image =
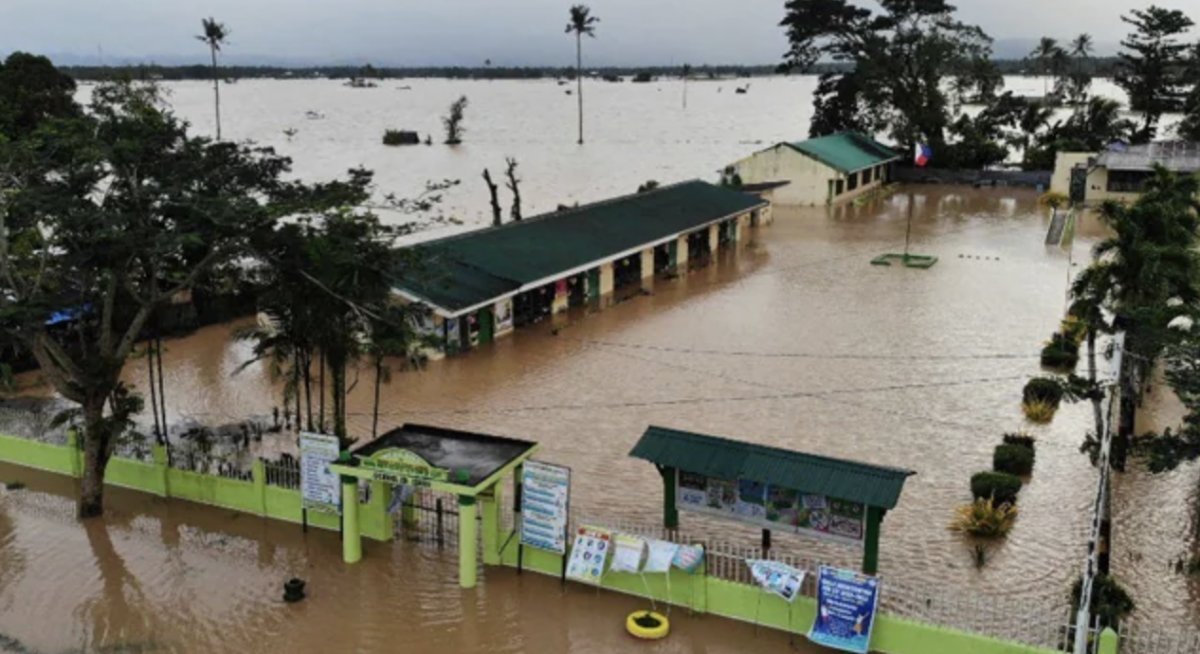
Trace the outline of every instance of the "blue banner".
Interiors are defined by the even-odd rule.
[[[822,566],[819,571],[817,594],[817,615],[808,636],[812,642],[828,647],[861,654],[867,654],[879,597],[879,579],[852,571]]]

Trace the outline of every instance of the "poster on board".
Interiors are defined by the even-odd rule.
[[[821,566],[817,586],[817,614],[808,635],[809,640],[820,645],[849,652],[865,654],[869,651],[869,645],[879,598],[879,579],[853,571]]]
[[[339,476],[330,470],[330,464],[337,461],[340,453],[338,437],[308,432],[300,432],[300,483],[303,509],[336,514],[340,512],[341,493]]]
[[[576,535],[567,564],[566,578],[594,585],[599,585],[605,571],[606,560],[612,548],[612,535],[609,531],[598,528],[585,526],[578,529]]]
[[[561,554],[566,554],[571,469],[563,466],[530,460],[522,465],[521,531],[520,538],[521,544]]]
[[[620,572],[637,573],[641,571],[643,558],[646,551],[647,543],[645,539],[631,534],[617,533],[614,537],[614,551],[610,572]]]

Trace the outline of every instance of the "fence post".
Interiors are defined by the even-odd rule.
[[[267,516],[266,487],[266,475],[265,462],[260,458],[256,458],[252,465],[252,479],[254,486],[254,491],[258,500],[258,504],[260,511],[260,515]]]
[[[459,574],[460,587],[468,589],[476,586],[477,574],[476,551],[477,534],[476,517],[476,498],[468,495],[459,495],[458,500]],[[439,509],[441,500],[439,498],[438,503]],[[441,515],[439,511],[439,521]]]
[[[67,431],[67,445],[69,450],[71,475],[75,478],[80,478],[82,475],[82,458],[81,460],[82,451],[80,446],[79,437],[77,430],[73,428]]]
[[[482,522],[483,560],[486,565],[500,565],[499,544],[500,537],[499,530],[499,522],[500,490],[497,484],[489,494],[479,496]]]
[[[370,480],[370,499],[367,505],[367,509],[370,514],[367,523],[377,530],[373,536],[378,540],[387,542],[394,539],[394,527],[391,515],[388,511],[391,497],[389,492],[394,489],[390,485],[380,481]]]
[[[152,461],[159,480],[159,486],[158,490],[161,497],[170,497],[169,488],[168,465],[166,447],[161,444],[156,443],[151,446]]]
[[[1119,647],[1119,636],[1110,628],[1105,628],[1101,633],[1099,647],[1097,654],[1117,654]]]

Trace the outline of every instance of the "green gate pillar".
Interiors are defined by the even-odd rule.
[[[476,587],[477,573],[477,536],[476,513],[476,500],[474,496],[460,495],[458,499],[459,541],[459,575],[460,587],[469,589]]]
[[[663,515],[664,527],[668,529],[673,529],[677,528],[679,522],[676,501],[676,472],[675,468],[669,467],[658,467],[659,472],[662,477],[663,483],[663,496],[664,500],[663,509]]]
[[[1100,633],[1099,642],[1098,654],[1118,654],[1119,648],[1119,638],[1115,631],[1110,628],[1106,628]]]
[[[864,550],[862,566],[862,573],[872,575],[876,574],[878,567],[878,561],[880,526],[886,510],[880,508],[867,506],[866,511],[866,528],[864,538]]]
[[[487,565],[497,565],[501,563],[499,551],[499,544],[501,540],[499,516],[499,510],[501,499],[501,493],[498,485],[492,488],[491,494],[479,496],[481,517],[483,556],[483,562]]]
[[[357,480],[352,477],[342,477],[342,488],[343,558],[346,563],[355,563],[361,560],[362,556],[361,537],[359,524],[358,505]]]

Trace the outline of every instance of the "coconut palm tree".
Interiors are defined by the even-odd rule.
[[[1071,56],[1083,59],[1087,59],[1091,55],[1094,45],[1093,39],[1091,35],[1086,33],[1081,33],[1070,44],[1071,49],[1070,52]]]
[[[1043,77],[1047,76],[1050,72],[1056,56],[1061,50],[1056,40],[1048,37],[1042,37],[1037,45],[1029,56],[1037,62],[1037,69]],[[1044,95],[1048,95],[1048,85],[1046,80],[1044,80]]]
[[[216,139],[221,140],[220,102],[219,95],[219,79],[217,65],[217,53],[226,42],[230,33],[224,24],[217,22],[213,17],[202,19],[203,34],[195,36],[197,39],[207,44],[210,48],[216,122]]]
[[[389,305],[372,320],[370,339],[367,350],[372,359],[375,373],[372,419],[372,440],[378,435],[378,429],[381,386],[391,381],[392,368],[386,365],[386,358],[399,358],[398,371],[421,370],[428,361],[427,353],[442,346],[440,341],[431,333],[423,333],[418,326],[429,311],[424,306],[415,304],[401,305]]]
[[[566,33],[575,35],[577,43],[577,89],[578,111],[578,144],[583,144],[583,105],[582,82],[582,36],[586,35],[595,39],[595,27],[600,19],[590,13],[590,8],[585,5],[580,4],[570,7],[570,19],[566,27]]]

